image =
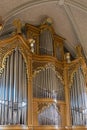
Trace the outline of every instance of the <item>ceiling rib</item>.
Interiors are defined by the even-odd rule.
[[[49,3],[54,2],[52,3],[56,2],[60,2],[60,0],[41,0],[43,1],[39,0],[35,1],[37,0],[32,0],[28,2],[20,6],[19,6],[12,11],[12,10],[2,19],[5,21],[7,21],[14,16],[24,11],[25,10],[29,9],[31,7],[46,3]],[[64,0],[64,4],[78,8],[81,10],[82,10],[87,13],[87,7],[84,6],[79,3],[78,3],[73,0],[74,1],[68,0]]]
[[[83,5],[80,3],[76,1],[72,0],[65,0],[65,4],[79,9],[84,12],[87,13],[87,6]]]
[[[42,0],[44,1],[39,0],[35,1],[37,0],[32,0],[28,2],[20,6],[19,6],[12,11],[11,11],[3,18],[6,22],[7,21],[11,18],[18,14],[19,14],[24,11],[32,7],[42,4],[50,2],[50,3],[54,2],[52,3],[60,1],[58,0]]]
[[[86,51],[83,45],[84,41],[79,29],[79,28],[73,15],[71,10],[69,6],[65,5],[64,4],[64,8],[70,21],[72,24],[73,28],[78,40],[78,44],[81,44],[82,48],[83,46],[83,50],[84,52],[86,57]]]

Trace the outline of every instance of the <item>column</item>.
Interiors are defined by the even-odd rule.
[[[64,80],[65,92],[65,96],[66,110],[66,126],[67,128],[71,127],[71,120],[70,107],[70,97],[69,86],[68,73],[68,68],[67,63],[64,63]]]

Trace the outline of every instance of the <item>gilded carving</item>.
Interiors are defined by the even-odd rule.
[[[50,104],[48,103],[38,103],[38,113],[40,113],[48,107],[49,107]]]
[[[40,113],[49,107],[53,104],[55,107],[58,113],[59,111],[60,113],[60,106],[58,104],[54,103],[47,102],[39,103],[38,101],[38,113]]]
[[[62,75],[60,72],[61,69],[60,68],[58,72],[58,67],[56,67],[51,63],[41,63],[43,64],[37,63],[39,64],[36,63],[37,66],[38,64],[37,68],[36,66],[34,70],[33,68],[33,76],[34,76],[42,70],[46,69],[44,68],[48,69],[46,68],[51,68],[55,73],[59,79],[60,79],[62,83],[64,83]],[[41,67],[38,67],[39,65]]]
[[[13,24],[16,28],[16,32],[17,34],[21,34],[21,32],[22,24],[20,19],[17,19],[13,21]]]
[[[81,46],[77,45],[79,46],[76,46],[77,57],[81,57],[82,55],[81,50],[82,52],[82,50]]]
[[[70,88],[73,82],[73,79],[74,73],[78,70],[79,64],[78,63],[73,65],[68,69],[68,78],[69,86]]]
[[[71,62],[71,63],[68,67],[68,78],[70,88],[72,83],[73,83],[73,78],[74,74],[78,69],[81,65],[81,69],[82,68],[85,78],[85,81],[86,79],[87,74],[86,71],[86,65],[85,61],[83,57],[82,57],[80,58],[79,58],[75,60],[73,61],[75,62]],[[87,81],[86,81],[86,82],[87,82]]]

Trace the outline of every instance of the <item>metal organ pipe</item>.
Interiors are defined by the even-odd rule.
[[[24,76],[23,78],[21,77],[24,75],[23,72],[23,67],[22,60],[22,56],[23,55],[19,54],[19,62],[18,60],[19,64],[18,66],[19,70],[18,72],[19,76],[19,80],[18,85],[19,83],[18,94],[18,103],[21,105],[20,103],[22,102],[22,95],[23,97],[21,89],[23,89],[23,85],[22,87],[23,83]],[[19,116],[20,114],[19,119],[19,123],[21,120],[21,123],[23,123],[22,120],[23,120],[22,117],[22,111],[23,110],[19,109]],[[24,92],[24,91],[23,90],[23,92]],[[19,107],[19,106],[18,105],[18,107]]]
[[[27,104],[27,80],[26,65],[24,61],[23,57],[18,49],[19,48],[15,48],[15,49],[11,54],[7,56],[6,61],[6,65],[3,72],[1,77],[0,80],[0,93],[1,91],[0,98],[0,123],[1,125],[20,124],[26,124],[26,120]]]

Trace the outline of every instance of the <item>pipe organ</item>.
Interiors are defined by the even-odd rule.
[[[37,26],[31,25],[27,23],[25,26],[19,26],[19,22],[15,21],[16,28],[15,32],[10,34],[10,36],[6,35],[3,39],[3,35],[1,38],[0,45],[0,129],[11,130],[15,129],[20,130],[26,129],[29,130],[42,130],[47,129],[53,130],[57,129],[62,130],[87,130],[87,86],[86,88],[87,82],[87,68],[85,59],[83,55],[82,56],[82,51],[80,46],[76,47],[76,57],[71,58],[71,54],[65,51],[64,42],[65,39],[55,33],[51,23],[49,23],[49,20],[45,20],[41,25]]]

